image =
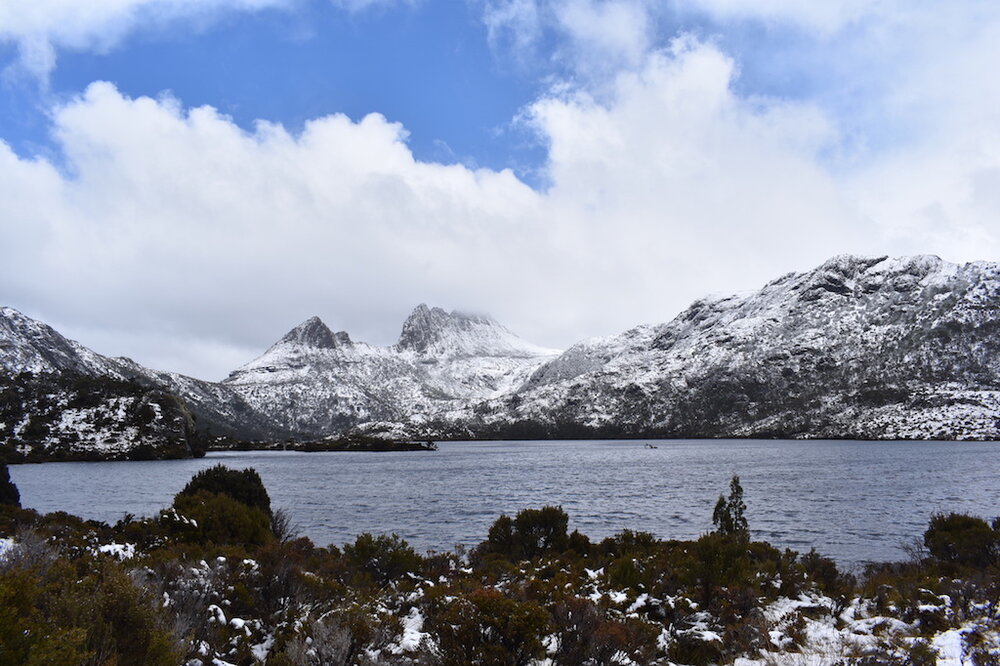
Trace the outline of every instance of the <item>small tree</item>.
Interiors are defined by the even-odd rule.
[[[743,500],[743,490],[738,476],[734,475],[731,480],[729,498],[720,495],[713,513],[713,523],[718,533],[724,535],[737,537],[741,539],[749,539],[749,529],[745,514],[746,506]]]

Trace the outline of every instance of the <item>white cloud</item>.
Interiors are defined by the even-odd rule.
[[[533,50],[537,41],[541,38],[543,25],[538,5],[535,0],[486,0],[483,10],[483,20],[487,29],[489,42],[494,48],[521,58]]]
[[[141,25],[168,25],[177,21],[206,21],[226,12],[247,11],[289,7],[301,0],[4,0],[0,5],[0,43],[7,42],[17,44],[19,53],[18,66],[35,77],[45,78],[55,66],[57,50],[62,49],[104,51],[116,45],[129,33]]]
[[[713,47],[688,40],[650,58],[638,73],[621,75],[609,100],[600,104],[584,95],[539,100],[531,109],[532,121],[550,143],[551,190],[535,192],[511,173],[419,162],[408,151],[404,129],[375,114],[356,122],[338,115],[315,119],[297,136],[277,125],[261,123],[249,134],[208,106],[187,110],[175,99],[126,98],[108,83],[93,84],[81,97],[54,111],[55,133],[72,177],[43,161],[21,160],[4,147],[0,194],[11,213],[0,228],[0,243],[16,260],[0,266],[7,303],[28,303],[55,321],[70,321],[92,340],[118,339],[125,348],[99,350],[162,363],[164,338],[199,339],[205,357],[178,354],[175,369],[211,376],[225,375],[234,354],[219,353],[220,346],[261,349],[294,323],[315,312],[362,339],[390,343],[408,309],[420,301],[491,312],[531,340],[562,346],[590,334],[615,332],[640,322],[665,320],[706,291],[755,286],[787,269],[807,267],[837,250],[857,249],[847,210],[830,179],[810,158],[829,132],[815,109],[758,101],[750,106],[730,91],[733,63]],[[133,332],[96,335],[95,329]]]
[[[414,5],[421,0],[330,0],[333,5],[350,12],[354,13],[369,10],[374,8],[387,7],[394,5],[401,4]]]
[[[455,302],[473,302],[472,294],[487,290],[520,261],[540,261],[535,193],[511,174],[416,162],[405,145],[403,128],[373,114],[355,124],[342,115],[316,119],[295,137],[279,126],[262,123],[249,135],[209,107],[185,111],[175,100],[126,99],[108,83],[93,84],[82,97],[54,112],[55,132],[73,176],[65,177],[44,161],[20,160],[3,146],[0,193],[6,201],[0,244],[16,259],[0,268],[7,299],[34,303],[45,312],[61,308],[58,319],[77,321],[79,326],[158,328],[181,321],[191,335],[211,336],[221,330],[239,345],[248,337],[257,345],[276,334],[272,326],[290,326],[316,311],[337,314],[330,323],[365,320],[374,306],[383,317],[371,327],[382,326],[387,311],[400,320],[417,301],[448,295]],[[509,281],[515,292],[520,281],[516,271]],[[142,352],[105,349],[142,357]]]
[[[521,60],[552,58],[585,83],[602,82],[623,68],[633,68],[642,64],[652,45],[653,32],[651,3],[645,0],[487,0],[483,6],[483,19],[492,46],[506,58]],[[552,43],[543,46],[547,33],[555,35]],[[541,53],[547,48],[553,49],[553,54]]]
[[[643,62],[650,48],[652,35],[649,15],[643,1],[606,2],[601,0],[578,0],[558,3],[552,8],[560,29],[565,33],[572,58],[578,69],[592,74],[639,66]]]
[[[815,156],[831,135],[824,116],[814,108],[764,100],[742,101],[732,93],[733,62],[713,46],[682,38],[666,53],[654,54],[640,72],[620,75],[611,102],[600,105],[585,95],[540,101],[533,109],[537,124],[550,141],[550,170],[554,185],[548,194],[549,203],[575,223],[567,235],[590,232],[584,251],[615,278],[616,288],[642,292],[642,302],[665,301],[677,306],[677,296],[690,299],[703,292],[753,286],[788,268],[805,268],[837,251],[872,249],[863,237],[859,216],[840,195],[833,179],[817,165]]]
[[[560,36],[554,49],[575,74],[569,91],[586,90],[600,99],[621,82],[637,75],[650,55],[673,32],[686,25],[744,49],[724,72],[727,82],[736,75],[740,57],[758,58],[758,74],[772,70],[775,77],[789,75],[801,82],[787,89],[797,99],[784,105],[764,99],[765,113],[775,121],[783,109],[793,111],[774,124],[776,136],[801,144],[802,154],[813,157],[811,167],[829,173],[844,201],[870,220],[873,243],[900,252],[937,252],[959,260],[1000,254],[1000,211],[993,193],[1000,162],[1000,80],[993,71],[1000,53],[1000,4],[981,0],[957,0],[945,6],[925,0],[835,0],[809,3],[796,0],[695,0],[666,4],[639,0],[537,0],[492,7],[519,7],[513,16],[534,16],[532,22],[512,21],[508,28],[538,39],[547,29]],[[604,173],[594,177],[591,192],[601,192]],[[752,22],[769,26],[767,32],[745,31]],[[592,137],[577,137],[576,151],[588,146]],[[711,71],[691,71],[690,76],[711,80]],[[594,133],[598,142],[607,142],[612,134]],[[694,142],[691,150],[697,155],[706,145]],[[722,100],[733,96],[729,87],[723,88]],[[709,90],[689,91],[690,95],[711,94]],[[647,150],[640,141],[633,148]]]
[[[661,49],[648,8],[637,2],[518,2],[486,5],[492,39],[530,49],[547,29],[560,34],[557,50],[581,74],[530,105],[524,115],[548,147],[547,190],[534,191],[509,172],[421,162],[407,149],[405,129],[375,114],[356,122],[338,115],[315,119],[298,135],[264,122],[248,133],[210,107],[187,109],[176,99],[126,98],[109,84],[97,84],[52,114],[65,171],[44,160],[20,158],[0,143],[0,229],[2,301],[62,324],[106,353],[124,353],[150,364],[218,378],[251,350],[261,349],[295,323],[315,313],[360,339],[390,343],[408,309],[419,302],[491,312],[525,337],[555,347],[585,336],[616,332],[641,322],[664,321],[703,293],[753,288],[788,270],[808,268],[839,252],[904,254],[930,251],[955,261],[995,258],[1000,250],[1000,80],[991,75],[1000,39],[996,10],[935,12],[923,4],[891,18],[869,11],[857,42],[835,56],[882,83],[878,98],[860,101],[857,114],[880,119],[861,127],[870,140],[831,166],[827,156],[842,149],[848,119],[818,99],[791,100],[738,94],[739,59],[715,43],[682,36]],[[822,41],[847,24],[838,16],[794,19]],[[761,8],[791,18],[791,6],[772,1]],[[868,8],[843,3],[844,17]],[[587,54],[615,65],[603,71]]]
[[[834,32],[874,14],[885,15],[903,9],[897,0],[824,0],[818,1],[788,0],[678,0],[675,4],[682,10],[701,9],[720,19],[731,20],[749,19],[796,24],[825,32]],[[913,6],[921,3],[907,0],[906,4]]]

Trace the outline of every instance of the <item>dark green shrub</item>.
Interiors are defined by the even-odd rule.
[[[82,557],[72,562],[53,553],[36,553],[40,545],[27,538],[8,560],[0,574],[0,664],[80,664],[91,663],[133,665],[177,664],[182,659],[175,638],[168,629],[168,620],[156,600],[147,590],[137,587],[120,565],[104,558],[97,560]]]
[[[19,528],[29,526],[35,524],[40,518],[39,514],[33,509],[23,509],[14,505],[4,504],[0,504],[0,536],[11,536],[15,534]]]
[[[913,642],[908,651],[906,662],[908,666],[936,666],[939,657],[938,652],[923,639],[918,639]]]
[[[1000,535],[983,519],[962,514],[952,513],[947,515],[939,514],[932,516],[928,530],[924,533],[924,542],[932,557],[943,562],[980,568],[984,568],[997,562],[1000,551]]]
[[[245,505],[257,508],[264,512],[269,519],[272,513],[268,494],[257,472],[252,468],[248,468],[241,471],[230,469],[220,464],[197,473],[175,497],[175,506],[178,499],[184,496],[194,495],[200,491],[207,491],[211,493],[224,494]]]
[[[753,584],[751,563],[748,554],[747,544],[740,538],[718,533],[711,533],[703,536],[693,543],[691,550],[693,556],[687,576],[688,582],[694,586],[699,594],[696,600],[705,605],[711,605],[723,588]]]
[[[543,553],[564,551],[568,545],[567,527],[568,523],[568,516],[561,507],[553,506],[546,506],[540,509],[526,509],[519,512],[514,521],[514,532],[522,552],[522,557],[531,558]]]
[[[823,593],[834,598],[849,595],[852,585],[852,580],[848,577],[842,576],[833,560],[822,556],[814,548],[800,558],[800,562],[803,570],[809,579],[813,581]]]
[[[228,494],[215,493],[204,490],[200,490],[193,494],[180,493],[175,499],[174,508],[181,516],[194,521],[194,525],[182,522],[176,526],[182,539],[199,543],[230,544],[253,546],[262,545],[272,539],[269,518],[261,508],[240,502]],[[170,522],[169,514],[165,512],[163,520]]]
[[[550,631],[549,617],[545,610],[533,602],[510,599],[495,589],[477,589],[447,605],[441,614],[432,619],[432,627],[439,639],[438,663],[444,666],[466,666],[470,664],[485,664],[511,666],[524,666],[534,659],[544,657],[545,651],[541,641]]]
[[[487,540],[480,545],[479,550],[485,553],[490,553],[504,556],[509,559],[513,559],[516,548],[516,542],[514,534],[514,524],[513,519],[506,515],[501,515],[493,524],[489,529]]]
[[[10,505],[20,507],[20,497],[19,492],[16,486],[11,480],[9,475],[9,471],[6,464],[0,462],[0,504],[5,505]]]
[[[346,544],[343,548],[344,556],[352,567],[370,576],[373,582],[380,586],[385,586],[408,573],[415,573],[420,570],[422,559],[405,540],[395,534],[374,536],[369,533],[364,533],[358,536],[354,544]]]
[[[568,537],[567,549],[572,551],[579,555],[584,556],[588,555],[591,549],[591,543],[589,538],[584,534],[575,529]]]
[[[601,548],[606,554],[616,557],[627,555],[635,556],[646,555],[654,551],[658,543],[655,537],[650,533],[625,529],[621,532],[600,542]]]
[[[531,558],[548,553],[563,553],[570,547],[570,538],[567,534],[568,516],[562,508],[557,506],[546,506],[540,509],[526,509],[519,512],[514,519],[502,514],[490,528],[487,540],[481,544],[478,550],[481,554],[494,554],[514,561]],[[578,548],[585,547],[581,536],[574,539],[574,546]]]
[[[623,588],[638,590],[642,589],[646,580],[645,574],[634,558],[630,556],[623,556],[613,561],[608,565],[606,574],[608,582],[613,586],[620,589]]]

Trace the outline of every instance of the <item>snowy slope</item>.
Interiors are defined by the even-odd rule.
[[[82,374],[111,376],[119,379],[124,377],[117,361],[100,355],[74,341],[67,339],[49,326],[26,316],[11,307],[0,307],[0,365],[6,374],[14,375],[22,372],[45,373],[69,371]]]
[[[700,299],[672,321],[656,326],[640,327],[617,336],[580,343],[540,368],[513,393],[447,416],[438,427],[478,435],[570,436],[602,433],[635,435],[905,438],[996,438],[1000,431],[1000,268],[994,263],[949,264],[929,255],[898,259],[839,256],[808,273],[783,275],[751,295]]]
[[[156,371],[142,366],[127,358],[112,358],[101,355],[74,341],[66,338],[47,325],[32,319],[12,308],[4,307],[0,309],[0,367],[7,378],[23,373],[37,375],[62,374],[135,382],[152,390],[157,390],[180,396],[198,420],[199,429],[203,432],[250,437],[286,434],[256,414],[241,397],[222,384],[204,381],[174,373]]]
[[[24,373],[12,376],[0,376],[0,460],[8,462],[36,462],[56,460],[105,460],[182,458],[204,454],[204,441],[197,434],[192,416],[183,403],[174,395],[133,382],[118,380],[106,376],[94,377],[74,373],[30,375]]]
[[[295,327],[256,360],[234,371],[223,383],[244,398],[253,408],[283,428],[304,435],[318,436],[343,431],[364,422],[421,419],[443,410],[463,407],[471,401],[498,396],[519,385],[538,367],[559,353],[527,343],[488,317],[474,316],[419,305],[405,322],[398,343],[388,348],[352,341],[346,332],[334,333],[316,316]]]

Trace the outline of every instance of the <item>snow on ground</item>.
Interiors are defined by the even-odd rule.
[[[98,551],[102,553],[113,555],[117,560],[125,560],[133,558],[135,555],[135,544],[127,543],[123,544],[113,543],[109,543],[98,547]]]
[[[15,542],[13,538],[9,537],[2,537],[0,540],[0,561],[6,558],[8,551],[12,550],[15,546]]]
[[[400,654],[403,652],[411,652],[417,650],[423,640],[430,635],[422,631],[424,620],[423,616],[418,608],[413,607],[408,614],[402,621],[403,629],[403,633],[398,644],[389,650],[394,654]]]

